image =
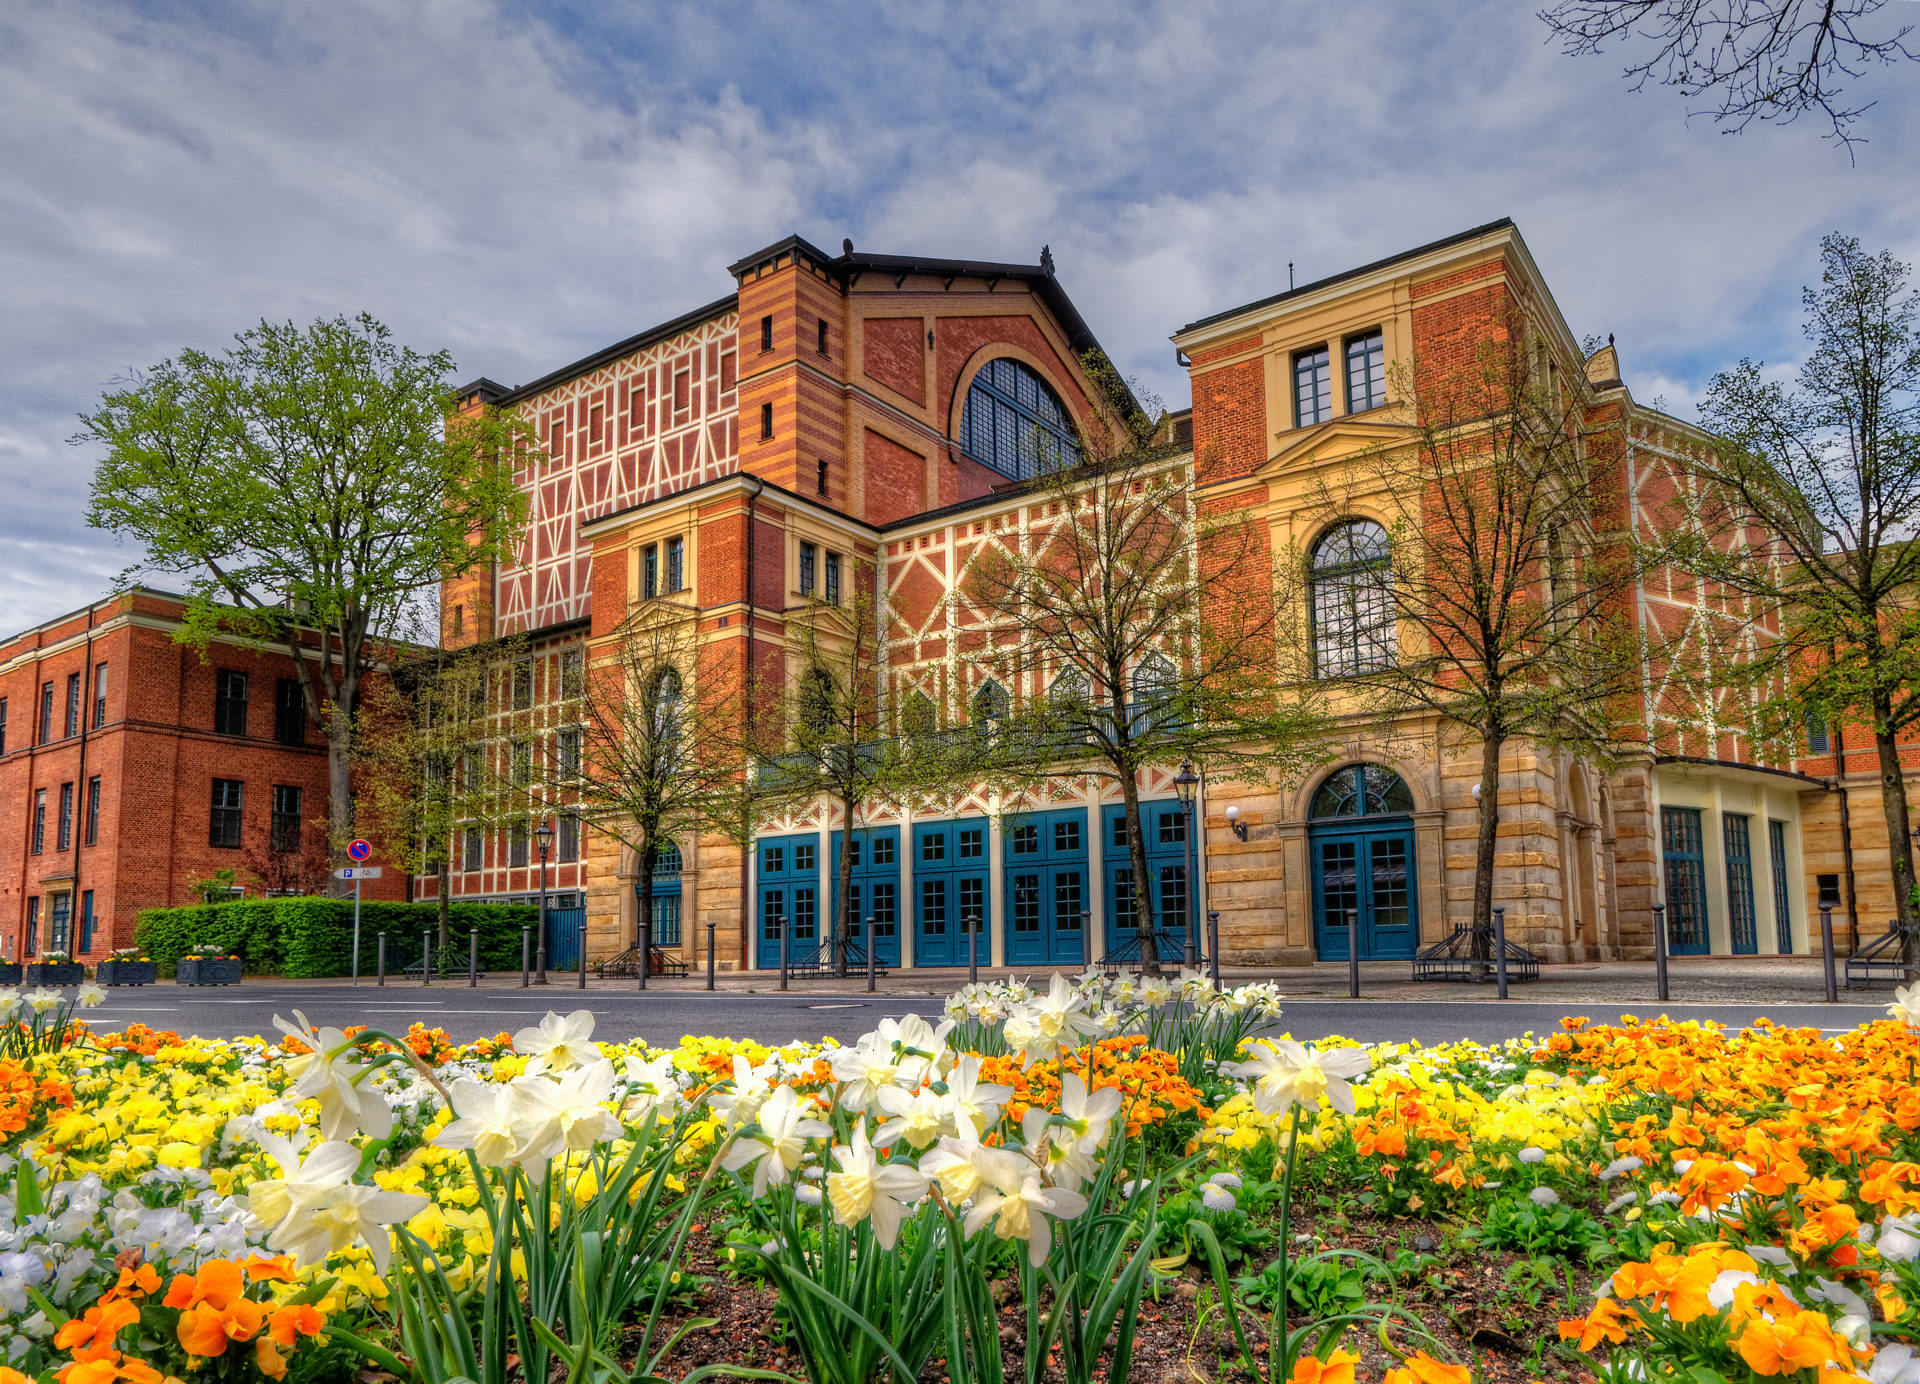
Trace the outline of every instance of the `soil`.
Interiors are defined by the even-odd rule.
[[[1401,1284],[1401,1303],[1455,1358],[1473,1365],[1476,1384],[1525,1384],[1544,1379],[1582,1384],[1593,1377],[1587,1361],[1559,1343],[1555,1323],[1583,1312],[1601,1272],[1583,1265],[1571,1266],[1576,1303],[1568,1300],[1568,1265],[1549,1259],[1543,1272],[1522,1256],[1449,1243],[1462,1227],[1409,1219],[1373,1220],[1307,1216],[1294,1224],[1316,1247],[1359,1249],[1389,1260],[1403,1247],[1429,1252],[1435,1260],[1418,1278]],[[662,1374],[678,1380],[702,1365],[722,1362],[803,1377],[798,1351],[786,1340],[772,1289],[726,1271],[723,1248],[704,1229],[691,1236],[683,1270],[707,1281],[679,1303],[661,1333],[662,1340],[690,1318],[718,1318],[718,1324],[689,1334],[663,1363]],[[1191,1263],[1151,1288],[1141,1303],[1130,1379],[1136,1384],[1258,1384],[1261,1376],[1244,1366],[1228,1326],[1215,1305],[1211,1279]],[[1025,1316],[1016,1291],[1002,1291],[1001,1332],[1009,1381],[1025,1379]],[[1372,1335],[1349,1331],[1343,1344],[1360,1352],[1359,1378],[1374,1381],[1400,1362]],[[1246,1331],[1257,1355],[1265,1356],[1264,1321],[1247,1320]],[[946,1370],[936,1362],[923,1374],[923,1384],[944,1384]],[[1417,1348],[1401,1330],[1388,1333],[1400,1350]],[[1056,1360],[1042,1376],[1051,1384],[1065,1381]],[[1268,1261],[1262,1258],[1235,1271],[1251,1275]],[[1381,1302],[1381,1292],[1370,1287],[1369,1302]]]

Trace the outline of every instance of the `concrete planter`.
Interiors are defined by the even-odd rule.
[[[75,962],[59,963],[28,963],[25,967],[24,984],[51,987],[79,986],[86,980],[85,965]]]
[[[110,960],[100,961],[96,968],[96,982],[103,986],[136,986],[153,984],[157,979],[157,963],[150,960]]]
[[[176,980],[178,984],[191,986],[236,985],[242,982],[242,964],[238,959],[224,958],[184,958],[177,963]]]

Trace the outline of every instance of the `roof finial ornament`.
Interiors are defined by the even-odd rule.
[[[1055,273],[1054,264],[1049,245],[1043,245],[1040,257],[1040,268],[1048,277],[1053,277]]]
[[[1294,291],[1294,261],[1288,261],[1289,279],[1289,291]]]
[[[1614,340],[1615,342],[1614,334],[1610,332],[1608,335],[1608,344],[1610,348],[1614,346]]]
[[[853,241],[849,238],[843,238],[843,255],[851,256],[854,250]]]

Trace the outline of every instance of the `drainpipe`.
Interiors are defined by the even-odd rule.
[[[94,612],[90,610],[88,631],[85,643],[82,676],[82,700],[79,719],[80,739],[75,787],[75,811],[71,897],[69,927],[69,953],[79,959],[78,948],[74,946],[74,932],[81,923],[81,854],[86,835],[87,817],[87,751],[90,719],[93,709],[98,703],[99,689],[94,683],[96,669],[90,651],[94,638]],[[90,699],[85,695],[89,688],[93,694]]]
[[[745,703],[743,709],[750,723],[754,710],[755,674],[755,583],[757,535],[757,501],[764,490],[764,482],[755,477],[746,476],[754,487],[748,498],[746,533],[746,580],[745,599],[746,638]],[[751,952],[752,914],[749,873],[752,846],[750,840],[743,843],[740,866],[740,915],[739,928],[741,967],[744,971]]]

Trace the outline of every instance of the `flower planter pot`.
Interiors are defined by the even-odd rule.
[[[185,958],[177,963],[176,978],[177,984],[194,986],[217,985],[238,985],[242,977],[242,964],[238,959],[224,958]]]
[[[23,968],[20,963],[0,963],[0,985],[9,986],[18,986],[22,983]]]
[[[96,982],[103,986],[136,986],[153,984],[157,979],[157,963],[150,960],[110,960],[101,961],[96,968]]]
[[[59,963],[29,963],[25,966],[24,984],[52,987],[76,986],[85,982],[85,965],[75,962]]]

